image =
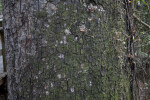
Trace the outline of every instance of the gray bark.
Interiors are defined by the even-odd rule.
[[[38,0],[3,0],[4,29],[5,37],[6,61],[8,76],[8,100],[126,100],[130,98],[129,91],[129,80],[128,76],[124,71],[123,64],[124,66],[124,52],[125,46],[124,42],[125,38],[124,33],[124,20],[122,17],[123,8],[121,4],[121,0],[103,0],[95,5],[89,2],[87,3],[75,0],[64,0],[62,1],[58,0],[54,1]]]

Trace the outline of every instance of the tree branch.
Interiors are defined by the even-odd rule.
[[[150,29],[150,25],[149,25],[143,21],[138,17],[134,14],[133,13],[133,17],[142,24]]]

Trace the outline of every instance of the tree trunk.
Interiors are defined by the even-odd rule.
[[[41,0],[3,0],[3,6],[5,42],[6,61],[8,76],[8,99],[11,100],[126,100],[130,98],[129,81],[128,72],[127,74],[124,70],[128,68],[124,68],[125,44],[126,37],[125,32],[125,25],[122,12],[123,12],[123,8],[121,0],[101,0],[98,2],[85,2],[86,0]]]

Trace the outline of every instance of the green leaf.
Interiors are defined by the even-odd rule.
[[[136,3],[139,4],[140,0],[136,0]]]
[[[142,0],[142,2],[146,5],[148,4],[144,1],[146,0]]]
[[[140,4],[140,0],[136,0],[136,2],[139,6]],[[144,1],[146,0],[142,0],[142,2],[146,5],[148,4]]]

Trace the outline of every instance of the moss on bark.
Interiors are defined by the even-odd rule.
[[[124,39],[123,33],[124,25],[121,15],[116,8],[118,5],[109,1],[108,2],[108,7],[104,7],[100,5],[84,4],[78,2],[74,3],[65,2],[60,2],[56,5],[49,3],[44,7],[36,12],[34,16],[36,20],[38,25],[32,26],[31,42],[28,43],[34,45],[35,54],[28,55],[28,64],[21,71],[21,80],[18,84],[21,86],[15,91],[17,94],[10,92],[10,93],[15,95],[21,99],[25,99],[50,100],[48,99],[55,100],[121,100],[119,99],[128,100],[129,98],[129,81],[128,76],[124,75],[123,66],[123,59],[124,53],[123,48],[124,46],[123,41],[119,41],[118,39]],[[34,48],[26,47],[29,48],[29,53]],[[12,84],[16,84],[15,80]],[[20,89],[20,93],[16,91]],[[117,32],[120,32],[119,36]],[[15,77],[15,72],[14,76],[11,77]],[[26,57],[23,58],[26,59]]]

